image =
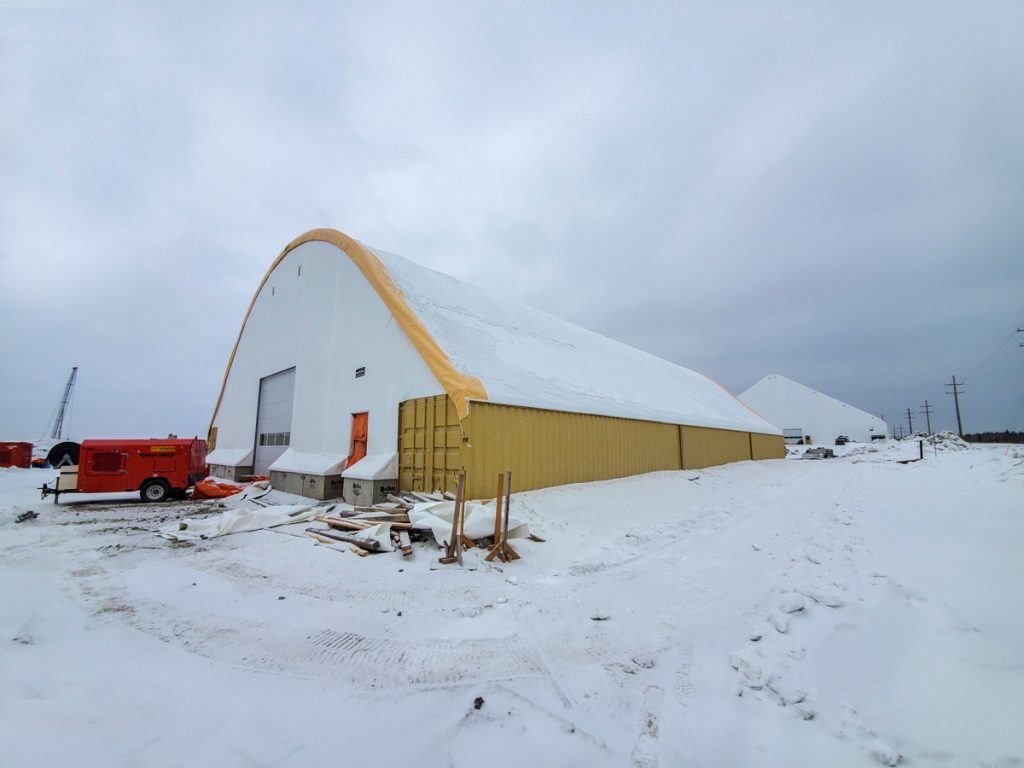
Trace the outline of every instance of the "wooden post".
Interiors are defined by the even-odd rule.
[[[504,498],[504,487],[505,477],[503,473],[498,475],[497,491],[495,503],[496,505],[494,534],[494,542],[497,543],[501,537],[502,529],[502,513]]]
[[[508,543],[508,532],[511,496],[511,469],[506,472],[507,482],[505,487],[504,512],[500,534],[485,558],[486,561],[490,561],[497,557],[505,563],[515,559],[520,559],[519,555]],[[501,499],[499,490],[498,502],[499,508]]]
[[[459,476],[456,497],[453,514],[452,529],[449,541],[446,546],[446,555],[438,561],[443,564],[449,564],[457,562],[462,566],[462,545],[464,535],[461,518],[464,507],[465,483],[465,470],[461,470]]]

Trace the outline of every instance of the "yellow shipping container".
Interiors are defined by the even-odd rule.
[[[751,433],[689,426],[680,426],[682,447],[683,469],[698,469],[751,459]]]
[[[497,474],[512,469],[514,491],[616,478],[660,470],[695,469],[752,458],[775,458],[784,455],[781,437],[645,421],[478,402],[472,402],[467,418],[460,423],[452,400],[445,395],[406,401],[400,405],[399,432],[399,489],[455,491],[459,469],[466,468],[469,498],[488,498],[495,494]]]
[[[753,460],[775,459],[785,458],[786,453],[784,441],[781,436],[758,434],[760,433],[751,433],[751,442],[752,456]]]
[[[680,467],[678,431],[675,425],[602,416],[473,402],[463,427],[468,439],[462,448],[471,498],[494,495],[497,475],[507,469],[513,470],[513,488],[517,491],[581,482],[602,480]]]

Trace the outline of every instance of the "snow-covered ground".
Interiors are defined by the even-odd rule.
[[[295,526],[183,545],[163,541],[150,533],[170,519],[215,507],[187,502],[160,505],[40,502],[35,489],[51,472],[0,469],[0,751],[4,765],[146,766],[473,765],[505,766],[868,766],[897,761],[907,765],[1017,766],[1024,757],[1024,450],[998,446],[931,452],[919,463],[899,464],[895,459],[917,457],[916,444],[848,447],[838,459],[748,462],[696,472],[674,472],[518,494],[512,509],[548,542],[515,541],[523,560],[495,568],[431,570],[436,551],[421,544],[412,559],[389,553],[364,558],[315,545]],[[40,519],[15,525],[14,515],[31,508]]]

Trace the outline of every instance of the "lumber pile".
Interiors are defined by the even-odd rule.
[[[381,544],[380,540],[357,535],[364,530],[377,527],[380,523],[389,523],[392,548],[405,558],[413,554],[412,541],[426,541],[430,531],[413,529],[407,512],[416,504],[425,501],[441,501],[445,499],[440,493],[430,494],[411,492],[398,495],[389,494],[386,502],[370,506],[356,506],[351,509],[337,509],[332,505],[325,508],[325,513],[314,518],[316,522],[323,524],[325,528],[307,527],[305,534],[319,543],[329,545],[348,544],[352,552],[362,557],[387,550]]]
[[[335,505],[328,505],[313,519],[323,527],[308,527],[304,533],[318,543],[335,548],[345,546],[360,558],[375,553],[395,551],[405,558],[413,555],[413,542],[435,541],[433,531],[428,527],[414,528],[408,513],[418,504],[451,501],[455,502],[451,531],[445,538],[443,555],[439,559],[440,565],[462,564],[462,553],[477,546],[486,548],[485,561],[499,560],[508,563],[521,557],[509,543],[509,509],[511,501],[511,471],[498,477],[493,536],[477,536],[478,542],[467,535],[464,529],[466,476],[463,470],[459,476],[457,494],[439,493],[405,492],[387,495],[387,501],[376,505],[339,508]],[[535,541],[544,540],[531,534],[530,538]]]

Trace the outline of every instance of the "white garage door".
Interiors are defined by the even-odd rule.
[[[254,467],[254,473],[258,475],[268,475],[270,465],[290,446],[290,435],[293,405],[295,369],[293,368],[262,379],[260,385]]]

